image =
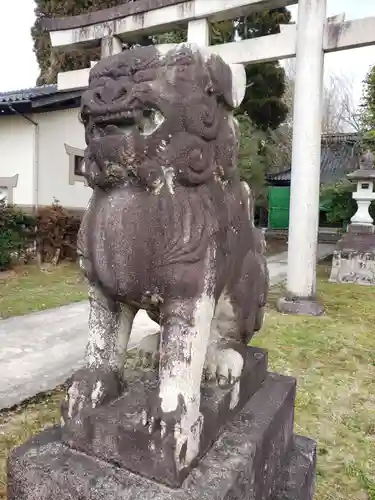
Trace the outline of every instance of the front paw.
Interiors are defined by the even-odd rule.
[[[235,384],[240,379],[244,364],[244,360],[241,354],[233,348],[217,348],[210,351],[207,356],[205,366],[205,378],[208,380],[216,380],[219,386],[224,387]]]
[[[240,389],[240,379],[244,365],[244,358],[239,352],[231,348],[220,348],[215,351],[210,352],[206,360],[205,374],[206,380],[216,380],[219,386],[223,388],[230,386],[232,386],[231,392],[230,409],[234,409],[237,405],[239,401]]]
[[[180,470],[189,466],[199,453],[200,447],[200,441],[203,428],[204,419],[199,410],[199,402],[196,400],[185,403],[180,395],[176,404],[176,410],[171,412],[164,412],[154,404],[149,410],[143,410],[139,416],[139,423],[146,428],[150,435],[158,434],[162,440],[167,439],[172,435],[174,440],[174,457],[177,469]]]
[[[118,373],[108,369],[93,369],[83,368],[74,374],[64,402],[62,406],[62,424],[66,424],[69,420],[78,419],[81,412],[86,408],[94,408],[115,399],[122,393],[123,387],[123,383]]]
[[[176,444],[175,453],[175,459],[177,468],[180,470],[190,465],[192,461],[196,458],[199,453],[201,436],[203,429],[204,418],[202,414],[198,412],[198,417],[196,417],[196,410],[193,413],[193,419],[188,413],[183,416],[180,423],[175,426],[174,435]]]

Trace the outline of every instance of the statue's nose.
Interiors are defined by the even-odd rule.
[[[97,93],[100,94],[100,99],[103,103],[107,104],[111,104],[117,101],[126,99],[129,93],[130,89],[130,85],[123,82],[121,83],[117,81],[109,81],[102,89],[102,90]]]

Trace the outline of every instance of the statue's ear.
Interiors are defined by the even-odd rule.
[[[232,80],[232,90],[231,101],[232,102],[228,103],[231,107],[235,108],[240,106],[245,96],[246,88],[246,72],[244,66],[241,64],[232,64],[228,66],[231,68]]]
[[[246,89],[246,74],[244,66],[241,64],[228,64],[224,62],[222,58],[215,54],[212,54],[206,58],[206,62],[211,78],[213,86],[213,90],[221,97],[222,97],[227,106],[233,109],[240,106],[244,98]]]

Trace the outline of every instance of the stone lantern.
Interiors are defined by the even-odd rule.
[[[357,183],[356,189],[353,193],[353,198],[357,204],[357,211],[352,217],[346,233],[338,243],[333,258],[330,281],[345,283],[354,283],[366,285],[375,285],[375,229],[374,222],[369,212],[370,205],[375,198],[374,186],[375,180],[375,166],[374,155],[369,151],[361,156],[360,168],[347,176],[352,181]]]
[[[375,198],[375,194],[373,187],[375,179],[374,158],[372,152],[368,152],[362,156],[360,169],[346,176],[352,181],[357,181],[357,188],[353,195],[353,199],[356,200],[358,208],[356,213],[351,219],[351,223],[356,226],[360,226],[373,227],[373,220],[369,213],[369,210],[371,203]]]

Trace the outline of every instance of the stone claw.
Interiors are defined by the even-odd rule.
[[[158,425],[158,419],[154,416],[150,414],[145,410],[142,410],[142,411],[140,415],[140,423],[143,427],[147,427],[149,435],[153,434],[156,430]]]
[[[80,412],[86,408],[95,408],[114,399],[120,395],[122,388],[122,382],[118,374],[110,370],[98,369],[94,369],[83,368],[76,373],[73,378],[62,407],[62,417],[65,425],[70,419],[79,419]]]
[[[240,393],[240,379],[244,364],[243,358],[239,352],[231,348],[219,348],[209,356],[209,358],[206,363],[205,372],[205,378],[208,380],[215,380],[220,387],[224,388],[228,386],[233,386],[231,394],[230,409],[233,409],[238,404]]]
[[[243,358],[239,352],[231,348],[227,348],[223,349],[219,349],[209,357],[211,358],[206,362],[205,371],[205,378],[209,380],[217,380],[218,385],[222,387],[235,384],[239,379],[241,375],[244,363]]]
[[[162,420],[160,425],[161,427],[160,426],[160,431],[161,437],[162,439],[166,437],[167,431],[167,426],[166,422]]]
[[[146,410],[142,410],[141,415],[140,422],[142,426],[147,426],[148,422],[148,415]]]
[[[186,414],[182,419],[181,423],[176,423],[174,427],[174,436],[176,444],[175,455],[176,465],[180,470],[189,465],[199,453],[200,442],[200,438],[203,428],[203,415],[199,414],[199,415],[195,422],[191,426],[186,426],[188,419]]]
[[[153,417],[151,416],[148,423],[148,428],[149,434],[153,434],[154,433],[156,424],[155,417]]]

